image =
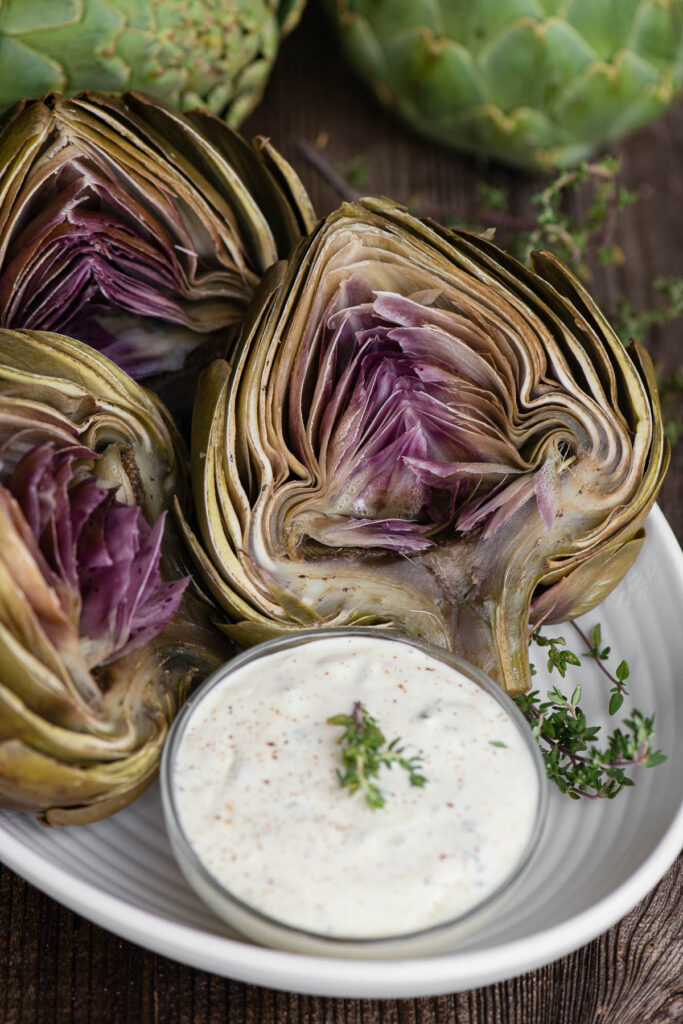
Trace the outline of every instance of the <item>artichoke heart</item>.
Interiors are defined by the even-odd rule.
[[[652,370],[647,354],[633,344],[627,351],[580,282],[550,253],[537,252],[529,270],[481,236],[423,223],[389,201],[367,199],[340,207],[300,244],[289,265],[279,264],[264,280],[231,362],[217,361],[205,371],[194,413],[192,445],[193,485],[200,534],[177,513],[199,570],[226,614],[225,632],[245,644],[306,626],[364,624],[389,626],[459,652],[515,694],[529,688],[528,637],[530,623],[561,621],[592,608],[621,579],[641,548],[643,522],[660,488],[668,457]]]
[[[48,824],[73,824],[102,818],[130,802],[155,777],[164,738],[192,680],[210,673],[226,656],[226,641],[209,625],[207,604],[188,591],[183,546],[166,514],[172,498],[186,506],[187,486],[182,442],[161,403],[105,358],[81,343],[54,334],[0,330],[0,729],[0,806],[40,812]]]

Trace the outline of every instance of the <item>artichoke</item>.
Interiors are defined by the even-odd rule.
[[[263,94],[281,38],[297,24],[305,0],[163,0],[50,0],[23,0],[3,4],[0,12],[0,111],[25,96],[54,91],[71,95],[88,88],[119,92],[129,89],[142,89],[186,110],[201,105],[236,126],[253,110]]]
[[[678,95],[683,84],[683,0],[413,0],[328,0],[345,52],[360,75],[371,84],[379,100],[419,132],[447,145],[528,169],[565,168],[588,158],[598,147],[610,143],[658,117]]]
[[[192,464],[199,537],[177,513],[201,574],[228,618],[223,629],[242,644],[316,625],[382,624],[461,653],[514,693],[529,687],[528,624],[561,621],[589,610],[621,579],[643,544],[642,524],[661,484],[668,456],[651,364],[636,344],[626,350],[580,282],[550,253],[535,253],[531,271],[479,235],[427,225],[388,201],[367,199],[340,207],[300,244],[289,265],[277,264],[264,279],[230,365],[219,359],[204,372],[193,419]]]
[[[87,93],[71,101],[55,95],[18,104],[0,126],[0,326],[61,332],[92,345],[137,379],[180,370],[187,364],[201,362],[198,345],[213,356],[227,352],[231,329],[240,324],[249,300],[263,272],[315,224],[308,197],[293,171],[265,139],[251,146],[215,117],[199,110],[184,116],[143,95],[129,93],[120,99]]]
[[[0,339],[0,805],[41,812],[49,824],[79,823],[106,816],[131,801],[154,778],[167,729],[191,681],[216,667],[224,657],[225,639],[209,630],[204,605],[185,589],[183,545],[163,521],[172,496],[184,503],[186,491],[182,446],[162,406],[106,359],[77,342],[56,335],[1,330]]]

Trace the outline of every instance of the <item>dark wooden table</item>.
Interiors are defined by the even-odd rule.
[[[683,856],[653,892],[613,929],[572,955],[506,983],[450,996],[392,1001],[328,999],[273,992],[193,970],[124,941],[68,911],[6,869],[0,869],[0,1024],[62,1024],[159,1022],[167,1024],[525,1024],[681,1024],[683,1018]],[[327,138],[326,156],[343,171],[360,157],[368,170],[366,189],[442,211],[444,220],[474,215],[478,180],[509,188],[512,212],[528,216],[528,200],[540,183],[497,167],[486,167],[416,139],[383,115],[347,72],[319,12],[310,9],[298,31],[286,42],[264,102],[246,126],[246,132],[267,134],[297,166],[321,215],[338,205],[338,196],[302,158],[295,140]],[[640,191],[640,201],[621,222],[617,235],[627,257],[624,266],[597,271],[591,287],[605,307],[613,308],[619,295],[627,295],[639,308],[652,304],[651,280],[662,274],[683,275],[683,106],[621,146],[625,184]],[[683,541],[683,439],[676,449],[660,502],[679,539]],[[656,360],[674,370],[681,362],[681,321],[651,333],[649,343]]]

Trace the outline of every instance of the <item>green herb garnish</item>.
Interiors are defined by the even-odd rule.
[[[539,698],[539,690],[515,697],[516,703],[529,722],[542,752],[548,777],[565,793],[575,799],[582,797],[611,799],[625,787],[635,785],[625,772],[628,767],[652,767],[667,759],[661,751],[652,749],[650,742],[654,736],[654,716],[647,717],[637,709],[607,739],[607,746],[601,749],[594,745],[600,726],[589,726],[579,703],[581,699],[581,686],[577,685],[569,698],[557,686],[549,690],[544,701]],[[625,683],[630,674],[628,663],[622,659],[613,676],[605,666],[611,649],[602,645],[602,633],[599,624],[592,628],[588,637],[573,623],[576,630],[589,649],[583,655],[595,659],[601,670],[611,683],[609,707],[610,716],[617,712],[628,694]],[[568,667],[582,665],[579,656],[568,649],[564,637],[546,638],[536,629],[529,642],[546,649],[548,672],[555,670],[564,678]]]
[[[364,793],[367,804],[374,810],[384,807],[385,799],[379,787],[369,780],[378,777],[382,765],[392,768],[395,763],[408,772],[411,785],[421,787],[428,781],[419,771],[423,765],[421,756],[403,757],[405,747],[399,747],[400,739],[396,738],[388,744],[376,721],[367,711],[361,702],[355,702],[351,715],[340,714],[327,718],[327,724],[344,727],[344,731],[339,740],[342,750],[343,770],[339,769],[337,773],[342,787],[349,789],[351,795],[360,790]]]

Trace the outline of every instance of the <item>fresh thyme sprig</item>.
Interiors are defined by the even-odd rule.
[[[630,674],[630,669],[627,661],[622,660],[617,667],[615,675],[611,674],[604,664],[609,656],[611,650],[609,646],[601,648],[602,640],[601,625],[597,624],[591,630],[588,639],[576,622],[571,625],[589,647],[588,651],[584,652],[584,656],[594,658],[603,674],[609,679],[612,684],[610,691],[609,714],[613,715],[622,707],[624,696],[629,695],[625,684]]]
[[[549,673],[556,669],[564,679],[568,665],[580,666],[581,662],[577,655],[566,647],[566,641],[563,637],[547,638],[542,635],[539,628],[532,633],[531,641],[536,643],[538,647],[548,648],[547,657],[547,666]]]
[[[683,315],[683,278],[674,276],[655,278],[652,285],[657,297],[657,305],[649,309],[637,311],[629,299],[622,296],[618,302],[615,326],[623,339],[640,338],[653,327],[660,327]]]
[[[340,714],[327,718],[327,724],[344,727],[344,731],[339,739],[342,750],[342,759],[344,770],[337,770],[341,786],[349,789],[351,794],[362,791],[369,806],[374,810],[384,807],[385,799],[379,787],[369,780],[377,777],[382,766],[392,767],[396,763],[409,774],[410,784],[419,787],[425,786],[427,779],[419,773],[423,763],[421,756],[403,757],[405,747],[399,747],[400,739],[396,738],[388,744],[376,721],[368,712],[361,702],[355,702],[351,715]]]
[[[635,784],[625,771],[631,767],[652,767],[667,759],[662,752],[651,747],[650,742],[654,736],[654,716],[647,717],[637,710],[608,736],[606,748],[601,749],[594,744],[600,730],[600,726],[589,726],[580,705],[581,686],[577,685],[569,698],[556,686],[549,690],[544,701],[539,698],[539,690],[515,697],[516,703],[529,722],[543,754],[547,775],[561,791],[573,798],[614,798],[623,788]],[[622,706],[624,695],[629,694],[624,683],[630,674],[628,663],[622,659],[614,676],[604,666],[612,648],[602,645],[602,632],[599,624],[593,627],[587,637],[577,625],[572,624],[589,649],[583,655],[594,658],[611,683],[609,711],[612,716]],[[582,662],[576,653],[568,649],[564,637],[546,638],[536,629],[529,641],[546,650],[548,672],[555,670],[564,678],[569,665],[580,666]]]
[[[606,156],[603,160],[583,163],[573,169],[562,172],[531,198],[531,203],[537,208],[534,222],[528,226],[513,230],[508,240],[509,247],[526,263],[533,249],[549,248],[561,259],[571,264],[580,277],[590,278],[590,257],[603,265],[624,263],[624,253],[614,240],[620,212],[637,201],[637,193],[624,187],[619,181],[620,159],[613,156]],[[484,219],[493,197],[495,214],[506,206],[505,189],[486,190],[480,188],[481,215]],[[581,193],[586,199],[579,214],[570,213],[569,197]]]

